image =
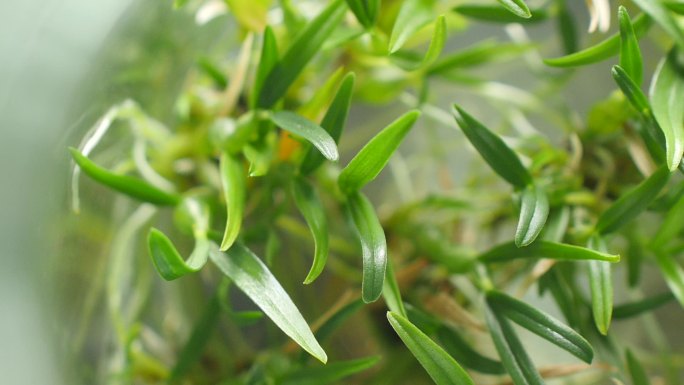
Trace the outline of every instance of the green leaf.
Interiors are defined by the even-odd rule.
[[[671,11],[679,15],[684,15],[684,2],[673,0],[669,1],[664,1],[663,4]]]
[[[653,114],[665,137],[666,157],[666,163],[671,171],[675,169],[680,165],[684,149],[684,103],[680,103],[684,98],[684,77],[677,63],[677,50],[673,49],[667,56],[661,60],[653,76],[649,93],[653,110]]]
[[[651,108],[647,98],[639,86],[627,73],[623,68],[618,65],[613,66],[611,71],[613,78],[623,93],[631,104],[643,116],[647,116],[650,112]]]
[[[476,67],[489,62],[506,57],[517,57],[522,53],[532,48],[532,44],[523,44],[506,42],[502,42],[492,39],[487,39],[474,44],[461,50],[451,54],[439,60],[428,69],[428,75],[447,75],[451,72],[457,70],[470,67]]]
[[[661,26],[675,41],[678,46],[682,49],[684,49],[684,33],[677,22],[672,16],[666,7],[661,1],[645,0],[633,0],[633,2]]]
[[[515,244],[519,247],[527,246],[534,241],[542,230],[546,222],[549,212],[549,203],[545,191],[538,187],[531,185],[524,189],[522,193],[520,214],[515,236]]]
[[[306,26],[297,36],[280,61],[276,63],[265,78],[264,87],[259,94],[257,106],[261,108],[270,108],[282,97],[290,86],[296,79],[306,65],[319,50],[335,29],[344,16],[346,9],[342,0],[335,0]]]
[[[497,0],[503,7],[513,14],[521,18],[526,19],[530,18],[532,15],[526,3],[522,0]]]
[[[668,210],[656,234],[652,239],[651,244],[653,248],[662,247],[677,237],[684,226],[684,221],[681,220],[684,216],[684,198],[680,198],[676,204]]]
[[[637,301],[615,306],[613,312],[613,319],[623,319],[630,318],[643,313],[651,311],[667,303],[675,298],[671,292],[667,292]]]
[[[451,355],[455,360],[464,366],[477,371],[481,373],[498,375],[506,373],[506,371],[501,362],[492,359],[482,355],[473,349],[470,345],[457,331],[450,327],[446,326],[442,326],[437,329],[437,338],[447,353]]]
[[[339,156],[335,140],[330,135],[324,128],[293,112],[289,111],[278,111],[271,114],[271,121],[281,128],[289,132],[302,137],[307,140],[327,159],[333,161],[337,161]]]
[[[628,348],[626,351],[626,356],[627,368],[633,385],[650,385],[651,382],[642,366],[636,358]]]
[[[512,185],[519,188],[523,188],[532,183],[532,178],[521,162],[517,155],[504,143],[502,139],[456,105],[453,105],[457,112],[454,116],[458,124],[470,142],[494,171]]]
[[[379,8],[380,10],[381,0],[345,0],[350,10],[352,11],[359,22],[362,25],[367,29],[369,29],[373,27],[377,19]]]
[[[627,11],[623,6],[619,6],[618,16],[620,31],[620,65],[625,71],[628,76],[639,86],[643,80],[643,70],[642,57],[637,37],[634,30],[631,20]]]
[[[220,161],[220,171],[223,194],[226,205],[226,224],[220,249],[224,251],[231,247],[237,238],[241,228],[246,194],[246,183],[243,165],[237,158],[225,151],[221,154]]]
[[[578,246],[560,243],[552,242],[541,239],[524,248],[519,248],[512,242],[507,242],[497,246],[483,253],[478,258],[484,263],[501,262],[522,258],[544,258],[560,260],[590,260],[603,261],[615,263],[620,261],[620,256],[594,250]]]
[[[657,197],[659,193],[669,180],[670,174],[669,170],[665,167],[661,167],[645,180],[633,189],[624,194],[616,201],[600,216],[596,225],[596,231],[602,234],[607,234],[616,230],[633,219],[650,205]]]
[[[307,180],[301,177],[294,177],[292,180],[292,193],[296,204],[305,219],[314,239],[315,248],[312,266],[303,284],[310,284],[320,275],[326,263],[328,255],[328,226],[324,208],[315,190]]]
[[[609,263],[602,261],[593,260],[588,262],[589,281],[592,303],[592,311],[595,324],[598,330],[601,334],[606,335],[611,322],[613,307],[613,289],[611,267]],[[599,237],[595,236],[589,240],[589,247],[604,252],[606,248],[605,243]]]
[[[380,173],[413,125],[420,115],[420,111],[412,110],[398,118],[373,137],[357,154],[340,173],[338,181],[340,187],[344,192],[349,193],[360,190],[367,183],[373,180]]]
[[[580,335],[572,329],[549,315],[525,303],[500,292],[494,291],[489,291],[486,295],[487,301],[490,306],[497,314],[501,314],[523,327],[574,355],[587,363],[591,363],[594,354],[591,345]]]
[[[426,54],[421,58],[412,52],[405,52],[399,51],[390,56],[390,58],[394,64],[407,71],[415,71],[420,69],[427,68],[438,59],[444,47],[447,38],[446,23],[446,19],[444,15],[440,15],[436,20],[431,41]]]
[[[568,8],[566,0],[559,0],[557,1],[559,9],[557,16],[558,30],[565,53],[567,55],[571,54],[577,51],[577,23],[571,12]]]
[[[513,328],[506,319],[494,313],[488,306],[485,310],[485,316],[489,331],[503,365],[508,373],[511,377],[515,385],[543,385],[544,383],[531,360],[527,354]]]
[[[363,307],[364,303],[360,298],[342,307],[337,312],[321,325],[321,327],[316,331],[315,335],[318,340],[322,341],[326,339],[345,321]]]
[[[194,248],[186,263],[180,255],[169,238],[159,230],[151,228],[148,234],[148,250],[155,267],[160,275],[166,280],[173,280],[188,274],[199,271],[206,263],[210,246],[210,241],[206,238],[206,234],[196,236]]]
[[[453,8],[454,11],[464,16],[480,21],[500,23],[534,23],[543,21],[548,17],[548,13],[544,9],[530,11],[530,17],[526,18],[521,18],[520,16],[513,14],[507,10],[495,5],[463,4]]]
[[[400,49],[410,37],[414,35],[417,31],[429,23],[433,18],[432,12],[435,0],[404,0],[402,4],[395,21],[391,32],[388,50],[390,54],[394,53]]]
[[[402,316],[408,318],[401,296],[400,290],[394,271],[391,260],[387,260],[385,279],[383,286],[383,296],[388,306],[389,310]]]
[[[126,175],[121,175],[113,173],[101,167],[93,162],[76,149],[70,146],[69,150],[74,160],[81,170],[96,181],[119,192],[142,201],[151,203],[157,205],[165,205],[172,206],[178,204],[181,199],[177,195],[165,192],[149,184],[141,179]]]
[[[362,298],[364,302],[368,303],[376,301],[382,293],[383,289],[387,259],[387,246],[384,231],[371,204],[365,196],[361,193],[352,193],[348,198],[346,208],[349,216],[353,223],[355,231],[361,243],[363,260]]]
[[[228,80],[226,76],[223,72],[212,60],[207,57],[202,57],[197,60],[197,64],[200,69],[208,76],[209,76],[218,87],[220,89],[225,89],[228,84]]]
[[[243,0],[224,0],[232,13],[242,27],[252,31],[260,31],[265,27],[267,20],[267,14],[271,0],[252,0],[248,2]]]
[[[661,250],[655,250],[656,261],[664,277],[666,282],[672,293],[682,306],[684,306],[684,270],[676,262],[672,256],[667,254]]]
[[[403,316],[392,312],[388,312],[387,317],[392,327],[407,347],[425,369],[434,382],[438,385],[473,385],[474,382],[455,360],[450,356],[438,345]]]
[[[210,252],[210,257],[213,263],[227,276],[287,335],[313,356],[325,364],[328,356],[320,346],[300,312],[277,280],[259,258],[243,245],[237,243],[224,253],[214,247]]]
[[[354,73],[348,73],[343,79],[341,84],[331,104],[321,122],[321,126],[325,129],[336,143],[338,143],[345,125],[351,103],[352,96],[355,79]],[[300,170],[303,174],[308,174],[312,172],[321,165],[324,159],[320,153],[312,148],[310,148],[302,162]]]
[[[309,367],[298,369],[291,372],[276,380],[274,384],[281,385],[323,385],[335,383],[347,377],[368,369],[375,365],[381,357],[373,356],[364,358],[352,360],[335,362],[330,363],[325,366]]]
[[[258,101],[262,92],[262,88],[266,78],[278,62],[279,56],[275,34],[270,26],[266,26],[263,36],[260,59],[255,74],[252,94],[250,96],[250,107],[254,108],[258,106]]]
[[[596,63],[607,59],[619,53],[620,49],[620,37],[619,33],[615,33],[608,38],[595,45],[580,51],[561,57],[548,59],[544,59],[544,63],[550,66],[557,67],[574,67]],[[634,31],[637,38],[643,37],[652,24],[652,20],[648,16],[641,14],[634,19],[633,26]]]

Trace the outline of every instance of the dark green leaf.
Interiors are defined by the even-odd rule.
[[[500,292],[492,291],[487,293],[487,301],[490,307],[498,314],[503,315],[523,327],[574,355],[587,363],[591,363],[594,354],[591,345],[580,335],[572,329],[549,315],[525,303]]]
[[[310,142],[326,158],[332,161],[337,161],[339,156],[335,140],[330,135],[324,128],[293,112],[289,111],[277,111],[271,115],[271,121],[281,128],[289,132],[302,137]]]
[[[651,382],[642,366],[630,350],[626,350],[626,356],[627,368],[633,385],[650,385]]]
[[[650,112],[651,108],[647,98],[641,89],[627,73],[623,68],[618,65],[614,65],[611,72],[615,81],[623,93],[635,109],[641,114],[645,116]]]
[[[464,16],[481,21],[501,23],[536,23],[544,20],[549,16],[545,10],[531,10],[529,18],[522,18],[500,7],[500,6],[480,4],[463,4],[453,8],[454,11]]]
[[[656,260],[659,267],[664,277],[666,282],[672,293],[682,306],[684,306],[684,270],[676,262],[673,257],[661,250],[655,250]]]
[[[643,80],[643,70],[642,57],[637,37],[635,33],[631,20],[627,11],[623,6],[619,6],[618,16],[620,31],[620,67],[625,70],[626,74],[639,86]]]
[[[684,2],[673,0],[669,1],[663,1],[663,4],[671,11],[675,13],[680,15],[684,15]]]
[[[549,211],[549,203],[545,191],[535,185],[530,185],[525,188],[522,193],[520,214],[515,236],[515,244],[519,247],[527,246],[533,242],[542,230],[546,222]]]
[[[241,289],[280,329],[314,357],[325,363],[327,359],[327,355],[320,346],[300,312],[280,284],[258,257],[243,245],[236,243],[227,252],[222,252],[215,248],[210,251],[210,257],[213,263]]]
[[[251,95],[250,104],[252,108],[256,107],[261,94],[265,79],[275,66],[279,59],[279,55],[277,46],[277,42],[273,31],[271,27],[267,26],[264,31],[262,43],[260,60],[255,73],[253,91]]]
[[[203,57],[198,59],[197,63],[204,73],[212,79],[220,89],[225,89],[228,84],[228,80],[222,70],[215,65],[208,57]]]
[[[597,261],[593,260],[588,262],[589,280],[592,303],[592,311],[596,327],[601,334],[606,335],[611,322],[613,307],[613,289],[611,267],[609,263],[602,261]],[[589,247],[604,253],[606,247],[603,241],[597,237],[592,237],[589,242]]]
[[[560,260],[590,260],[605,261],[614,263],[619,262],[620,256],[585,248],[578,246],[541,240],[539,240],[524,248],[519,248],[515,246],[514,242],[508,242],[497,246],[485,252],[478,257],[481,261],[487,263],[508,261],[513,259],[524,258],[544,258]]]
[[[676,298],[671,292],[667,292],[637,301],[620,305],[614,307],[613,314],[613,319],[623,319],[633,317],[640,314],[651,311]]]
[[[511,184],[516,187],[523,188],[532,183],[532,178],[521,162],[517,155],[504,143],[502,139],[456,105],[453,105],[457,112],[455,118],[460,127],[470,142],[494,171]]]
[[[314,241],[315,247],[312,267],[304,281],[304,284],[309,284],[315,280],[323,270],[327,260],[328,254],[328,228],[326,216],[324,208],[316,192],[307,180],[301,177],[294,177],[292,180],[292,189],[294,200],[299,210],[306,221],[311,231]]]
[[[384,231],[371,204],[363,194],[357,192],[350,195],[346,204],[347,211],[354,225],[354,228],[362,246],[363,266],[362,295],[364,302],[368,303],[376,301],[382,293],[383,289],[387,259],[387,246]]]
[[[596,231],[602,234],[607,234],[616,230],[633,219],[653,202],[659,193],[669,180],[670,174],[669,170],[665,167],[661,167],[645,180],[636,187],[623,195],[608,208],[600,217],[596,226]]]
[[[340,188],[347,193],[357,191],[377,176],[388,162],[390,157],[399,146],[404,138],[420,115],[420,111],[412,110],[398,118],[373,137],[357,154],[341,172],[338,181]]]
[[[402,4],[394,24],[390,38],[388,50],[390,54],[398,51],[413,34],[426,25],[433,19],[432,9],[435,2],[434,0],[404,0]]]
[[[650,96],[653,114],[665,137],[666,163],[671,171],[676,169],[680,164],[684,150],[684,103],[680,103],[684,98],[684,76],[677,63],[677,50],[673,49],[667,56],[661,60],[653,76],[650,91]]]
[[[383,290],[383,296],[388,307],[391,311],[404,317],[408,318],[401,296],[400,289],[393,269],[391,260],[387,260],[386,272]]]
[[[377,18],[379,9],[380,9],[381,0],[346,0],[347,4],[349,8],[354,14],[361,25],[368,29],[373,27]]]
[[[532,16],[530,11],[526,3],[522,0],[497,0],[503,7],[513,14],[521,18],[527,19]]]
[[[323,385],[335,383],[347,377],[363,371],[373,366],[379,361],[380,357],[369,357],[358,359],[345,361],[333,362],[323,366],[301,368],[293,371],[280,378],[274,382],[278,385]]]
[[[364,303],[360,298],[344,306],[325,322],[321,326],[316,332],[315,335],[318,340],[322,341],[326,339],[346,320],[363,307]]]
[[[438,385],[474,385],[473,381],[455,360],[438,345],[409,321],[402,316],[392,312],[388,312],[387,317],[391,325],[407,347],[425,369],[432,379]]]
[[[565,54],[569,55],[577,51],[577,23],[571,12],[568,8],[566,0],[557,0],[558,6],[559,8],[557,18],[558,16],[558,28]]]
[[[220,171],[223,194],[226,205],[226,224],[223,237],[221,244],[221,250],[224,251],[231,247],[237,238],[242,224],[246,193],[246,184],[243,166],[239,160],[226,151],[221,154],[220,163]]]
[[[81,170],[93,179],[106,186],[136,199],[158,205],[176,205],[181,200],[177,195],[168,193],[153,186],[141,179],[126,175],[121,175],[113,173],[99,166],[78,151],[77,149],[70,147],[69,150],[74,160]]]
[[[684,49],[684,33],[675,19],[661,1],[647,0],[634,0],[632,1],[647,14],[674,39],[677,45],[682,49]]]
[[[455,330],[447,326],[442,326],[437,329],[437,338],[447,353],[451,355],[455,360],[464,366],[482,373],[498,375],[506,373],[506,371],[501,362],[497,361],[485,356],[474,350],[466,340]]]

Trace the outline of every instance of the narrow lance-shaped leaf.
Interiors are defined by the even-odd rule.
[[[673,49],[658,65],[651,83],[650,96],[653,114],[665,137],[666,163],[670,170],[676,169],[680,164],[684,150],[684,102],[684,76],[677,63],[677,50]]]
[[[543,21],[548,17],[548,13],[544,9],[536,10],[530,10],[530,18],[522,18],[497,5],[479,4],[463,4],[453,8],[454,11],[464,16],[480,21],[502,23],[534,23]]]
[[[684,198],[680,198],[678,202],[671,208],[667,212],[656,234],[653,238],[651,242],[652,247],[656,248],[665,246],[669,242],[677,237],[684,227],[684,221],[681,220],[684,218]]]
[[[461,366],[438,345],[408,320],[402,316],[392,312],[388,312],[387,317],[392,327],[407,347],[420,363],[432,379],[438,385],[474,385],[473,381]]]
[[[301,177],[295,177],[292,181],[292,191],[295,203],[310,228],[314,241],[315,247],[312,267],[304,281],[304,284],[309,284],[315,280],[323,270],[327,260],[328,254],[328,227],[325,212],[322,204],[316,192],[307,180]]]
[[[565,54],[569,55],[577,51],[577,24],[570,10],[568,9],[567,0],[557,0],[558,6],[559,8],[557,16],[558,30],[564,50]]]
[[[382,293],[384,282],[387,259],[387,246],[384,231],[371,204],[363,194],[359,193],[352,193],[348,198],[346,207],[348,214],[352,221],[357,235],[360,241],[362,249],[363,264],[362,297],[364,302],[368,303],[376,301]]]
[[[435,0],[404,0],[402,4],[393,26],[388,49],[390,54],[399,50],[411,36],[415,34],[420,29],[429,23],[433,18],[432,11]]]
[[[485,310],[485,316],[489,331],[503,365],[508,373],[511,377],[515,385],[543,385],[544,383],[531,360],[527,354],[513,328],[506,319],[494,313],[488,306]]]
[[[677,0],[667,0],[669,1],[664,1],[664,5],[671,11],[675,13],[680,15],[684,15],[684,2],[681,2]]]
[[[661,1],[645,0],[633,0],[633,2],[654,20],[674,39],[676,44],[682,49],[684,49],[684,33],[680,27],[676,19],[672,17],[669,11]]]
[[[330,135],[325,129],[303,117],[291,111],[277,111],[271,115],[271,121],[281,128],[289,132],[302,137],[307,140],[326,158],[332,161],[338,160],[339,156],[335,140]]]
[[[549,204],[548,199],[544,190],[534,185],[531,185],[523,190],[521,198],[521,206],[519,218],[515,236],[515,244],[519,247],[527,246],[533,242],[542,230],[549,214]]]
[[[643,116],[648,119],[651,108],[646,96],[638,85],[627,73],[623,68],[618,65],[614,65],[611,71],[613,78],[629,102]]]
[[[505,144],[501,138],[496,135],[475,119],[464,111],[459,106],[453,105],[457,112],[455,118],[460,127],[470,142],[494,171],[511,184],[516,187],[523,188],[532,183],[532,178],[521,162],[517,155]]]
[[[420,115],[420,111],[412,110],[403,115],[386,127],[376,135],[366,144],[340,173],[338,181],[340,187],[344,192],[349,193],[356,191],[372,180],[380,173],[413,125]]]
[[[503,7],[513,14],[521,18],[526,19],[531,17],[531,13],[526,3],[522,0],[497,0]]]
[[[549,315],[525,303],[500,292],[491,291],[487,293],[487,303],[499,314],[501,314],[523,327],[574,355],[587,363],[591,363],[594,354],[591,345],[580,335],[572,329]]]
[[[381,0],[345,0],[350,10],[352,11],[359,22],[362,25],[367,29],[372,28],[376,21],[381,2]]]
[[[338,143],[345,125],[351,103],[355,77],[354,73],[348,73],[343,79],[341,84],[331,104],[321,122],[321,126],[325,129],[335,142]],[[323,156],[315,148],[310,148],[302,162],[300,170],[303,174],[308,174],[314,171],[324,160]]]
[[[589,280],[592,304],[592,311],[595,324],[598,330],[601,334],[606,335],[611,322],[613,307],[613,290],[611,266],[606,261],[588,261]],[[589,247],[604,252],[606,248],[604,241],[597,236],[593,236],[589,242]]]
[[[271,27],[267,26],[264,31],[261,50],[261,56],[256,71],[254,80],[253,91],[251,95],[250,104],[252,108],[256,107],[261,93],[264,82],[267,76],[277,63],[279,55],[275,35]]]
[[[643,70],[642,57],[637,37],[634,30],[631,20],[627,11],[623,6],[619,6],[618,16],[620,31],[620,65],[625,71],[628,76],[639,86],[643,80]]]
[[[655,250],[656,261],[662,273],[669,288],[672,293],[682,306],[684,306],[684,271],[680,265],[676,263],[675,259],[673,257],[662,250]]]
[[[307,367],[295,370],[287,374],[280,378],[276,379],[275,384],[280,385],[323,385],[335,383],[345,378],[368,369],[375,365],[379,361],[379,357],[368,357],[359,359],[335,362],[330,363],[325,366]]]
[[[436,20],[434,24],[434,28],[431,40],[428,49],[422,59],[417,55],[410,51],[408,55],[404,55],[402,51],[397,52],[390,57],[397,66],[407,71],[415,71],[421,69],[427,68],[437,60],[443,49],[447,38],[446,23],[446,19],[444,15],[440,15]]]
[[[619,305],[614,307],[613,314],[613,319],[626,319],[647,312],[651,311],[675,299],[674,295],[670,292],[667,292],[637,301]]]
[[[400,290],[394,271],[391,260],[387,260],[386,273],[383,290],[383,296],[390,311],[398,314],[406,318],[408,318],[401,296]]]
[[[224,253],[215,248],[210,251],[210,257],[213,263],[241,289],[280,329],[314,357],[325,363],[328,357],[315,338],[308,325],[295,305],[280,284],[260,259],[244,246],[238,243]]]
[[[437,338],[446,351],[458,362],[464,366],[476,371],[487,374],[493,374],[497,375],[504,374],[506,371],[501,362],[492,359],[482,355],[473,349],[470,345],[457,331],[450,327],[446,326],[442,326],[437,329]]]
[[[498,245],[483,253],[477,258],[486,263],[501,262],[522,258],[545,258],[559,260],[590,260],[603,261],[615,263],[620,261],[620,256],[611,254],[574,245],[553,242],[540,239],[525,248],[519,248],[512,242],[508,242]]]
[[[651,382],[646,373],[644,369],[640,363],[632,353],[629,349],[626,352],[626,356],[627,368],[633,385],[650,385]]]
[[[242,224],[246,193],[246,180],[242,163],[235,157],[226,151],[221,154],[220,163],[220,170],[221,180],[226,207],[226,224],[221,246],[221,250],[226,250],[231,247],[237,238]]]
[[[116,174],[99,166],[93,162],[74,148],[68,148],[72,156],[77,165],[90,177],[100,183],[117,191],[142,201],[158,205],[175,205],[181,200],[178,196],[161,190],[149,184],[143,180],[132,176]]]
[[[519,57],[520,54],[533,48],[534,46],[530,44],[524,44],[505,42],[501,42],[494,39],[487,39],[450,54],[439,60],[428,69],[427,75],[446,75],[464,68],[476,67],[484,63],[488,63],[505,58]]]
[[[259,95],[257,106],[263,108],[270,108],[283,96],[289,87],[296,79],[306,65],[317,52],[332,33],[344,16],[346,9],[342,0],[335,0],[302,30],[280,60],[271,69],[263,82],[264,86]]]
[[[557,67],[574,67],[596,63],[607,59],[619,53],[620,47],[620,37],[619,32],[610,36],[610,37],[595,45],[580,51],[561,57],[548,59],[544,59],[544,63],[550,66]],[[647,15],[641,14],[634,19],[633,24],[634,31],[637,38],[643,37],[652,24],[652,20]]]
[[[633,219],[650,205],[656,198],[669,179],[670,173],[666,167],[661,167],[645,180],[636,187],[623,195],[608,208],[600,217],[596,226],[596,231],[602,234],[607,234],[616,230]]]

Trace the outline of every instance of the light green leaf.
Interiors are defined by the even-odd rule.
[[[394,24],[390,38],[388,51],[389,50],[390,55],[400,49],[410,37],[414,35],[417,31],[429,23],[434,17],[432,13],[435,0],[404,0],[402,4]]]
[[[314,239],[315,248],[312,266],[303,284],[310,284],[320,275],[326,263],[328,255],[328,226],[324,208],[315,190],[307,180],[301,177],[294,177],[292,180],[292,193],[296,204],[305,219]]]
[[[684,306],[684,270],[678,265],[673,257],[661,250],[655,250],[656,261],[664,277],[666,282],[672,293],[682,306]]]
[[[544,63],[550,66],[557,67],[574,67],[596,63],[607,59],[619,53],[620,49],[620,37],[619,33],[615,33],[608,38],[595,45],[580,51],[561,57],[549,59],[544,59]],[[634,31],[637,38],[643,37],[652,24],[652,20],[648,16],[641,14],[634,19],[633,26]]]
[[[684,75],[682,75],[677,63],[677,50],[673,49],[667,56],[661,60],[653,76],[650,91],[650,96],[653,114],[665,137],[666,157],[666,163],[671,171],[675,169],[680,165],[684,151],[684,103],[680,102],[684,99]]]
[[[674,295],[671,292],[661,293],[661,294],[646,298],[638,301],[622,304],[614,307],[613,312],[613,320],[630,318],[643,313],[651,311],[675,299]]]
[[[245,145],[242,150],[245,157],[249,162],[249,166],[248,175],[251,177],[257,177],[266,175],[273,159],[276,135],[267,135],[262,143],[257,143]]]
[[[421,58],[412,52],[405,52],[399,51],[390,56],[390,58],[394,64],[407,71],[415,71],[420,69],[427,68],[438,59],[444,47],[447,38],[446,23],[445,15],[440,15],[436,20],[431,41],[426,54]]]
[[[684,221],[681,220],[684,216],[684,198],[680,198],[676,204],[668,210],[656,234],[653,238],[651,242],[652,247],[656,248],[665,246],[679,235],[684,225]]]
[[[197,60],[197,64],[200,69],[208,76],[209,76],[218,87],[220,89],[225,89],[228,84],[228,80],[222,69],[217,66],[210,58],[206,57],[202,57]]]
[[[293,112],[289,111],[278,111],[271,114],[271,121],[279,127],[289,132],[302,137],[307,140],[326,158],[332,161],[338,160],[339,156],[335,140],[328,133],[324,128]]]
[[[646,96],[641,89],[627,73],[623,68],[618,65],[613,66],[611,71],[613,78],[627,99],[639,113],[646,117],[650,114],[651,107]]]
[[[517,57],[522,53],[533,48],[533,44],[523,44],[506,42],[502,42],[492,39],[486,39],[449,55],[439,60],[428,69],[428,75],[447,75],[452,71],[470,67],[476,67],[485,63],[492,62],[499,59]]]
[[[569,9],[566,0],[557,0],[558,6],[559,8],[557,16],[558,33],[559,33],[565,54],[569,55],[577,51],[577,23],[572,13]]]
[[[376,21],[381,4],[381,0],[346,0],[349,9],[353,12],[360,24],[364,26],[364,28],[369,29],[373,27]]]
[[[335,362],[330,363],[325,366],[307,367],[295,370],[274,381],[276,385],[323,385],[335,383],[347,377],[368,369],[375,365],[380,359],[380,357],[374,356],[359,359]]]
[[[684,15],[684,2],[679,1],[675,0],[671,0],[669,1],[663,1],[663,4],[671,11],[679,15]]]
[[[296,79],[306,65],[322,46],[335,29],[344,16],[346,9],[342,0],[334,0],[331,4],[306,26],[297,36],[280,61],[276,63],[265,78],[264,87],[259,94],[257,106],[263,108],[270,108],[282,97],[290,86]]]
[[[544,190],[534,185],[530,185],[523,190],[521,198],[521,206],[519,218],[515,236],[515,244],[519,247],[527,246],[533,242],[542,230],[546,222],[549,212],[549,204],[548,199]]]
[[[325,129],[336,143],[338,143],[345,125],[351,103],[355,77],[354,73],[348,73],[343,79],[341,84],[331,104],[321,122],[321,126]],[[323,156],[317,151],[310,147],[302,162],[300,170],[303,174],[308,174],[314,171],[324,160]]]
[[[657,197],[659,193],[669,180],[670,174],[669,170],[665,167],[661,167],[645,180],[636,187],[623,195],[616,201],[600,216],[596,226],[596,231],[602,234],[607,234],[616,230],[633,219],[650,205]]]
[[[350,195],[347,202],[346,209],[349,216],[353,223],[357,235],[360,241],[362,249],[363,263],[362,296],[364,302],[368,303],[376,301],[382,293],[383,289],[387,259],[387,246],[384,231],[371,204],[363,194],[358,192]]]
[[[266,26],[263,36],[260,59],[254,77],[254,84],[252,88],[253,91],[250,96],[250,107],[254,108],[257,107],[264,83],[265,79],[275,66],[279,59],[279,56],[275,34],[270,26]]]
[[[385,280],[383,286],[383,296],[388,307],[391,311],[400,315],[406,318],[408,318],[401,296],[400,290],[394,271],[391,260],[387,260]]]
[[[177,195],[165,192],[149,184],[143,180],[132,176],[115,174],[101,167],[93,162],[76,149],[70,146],[69,150],[74,160],[81,170],[96,181],[119,192],[142,201],[158,205],[165,205],[172,206],[178,204],[181,199]]]
[[[392,312],[388,312],[387,317],[392,327],[407,347],[425,369],[432,379],[438,385],[473,385],[474,382],[455,360],[438,345],[403,316]]]
[[[349,193],[360,190],[367,183],[374,179],[380,173],[413,125],[420,115],[420,111],[412,110],[398,118],[373,137],[357,154],[341,172],[338,181],[340,187],[344,192]]]
[[[464,16],[480,21],[502,23],[534,23],[543,21],[548,17],[548,13],[542,9],[530,11],[530,17],[526,18],[522,18],[499,6],[484,4],[463,4],[453,8],[454,11]]]
[[[470,345],[457,331],[450,327],[446,326],[442,326],[437,329],[437,338],[447,353],[451,355],[457,362],[468,368],[472,369],[481,373],[498,375],[506,373],[506,371],[501,362],[492,359],[482,355],[473,349]]]
[[[497,314],[503,315],[523,327],[574,355],[587,363],[591,363],[594,354],[591,345],[580,335],[572,329],[549,315],[525,303],[500,292],[495,291],[491,291],[486,294],[486,298],[489,305]]]
[[[180,255],[168,237],[155,228],[151,228],[148,234],[148,250],[155,267],[160,275],[166,280],[174,280],[187,274],[196,272],[202,268],[208,259],[209,240],[205,238],[196,239],[195,248],[186,263]]]
[[[589,280],[592,303],[592,311],[595,324],[598,330],[601,334],[606,335],[611,322],[613,307],[613,289],[611,267],[609,263],[602,261],[591,260],[588,264]],[[605,243],[599,237],[595,236],[589,240],[589,247],[604,253],[606,248]]]
[[[633,0],[633,2],[661,26],[675,41],[678,46],[682,49],[684,49],[684,33],[677,22],[672,16],[666,7],[661,1],[647,0]]]
[[[228,6],[231,12],[236,18],[242,27],[255,32],[263,30],[266,25],[267,19],[267,15],[271,0],[252,0],[248,1],[240,0],[224,0]]]
[[[220,160],[220,173],[224,199],[226,206],[226,224],[223,237],[221,244],[221,250],[224,251],[231,247],[237,238],[242,224],[246,193],[246,180],[242,163],[235,157],[225,150],[221,155]]]
[[[458,124],[470,142],[494,171],[511,184],[516,187],[523,188],[532,183],[532,178],[521,162],[517,155],[504,143],[502,139],[456,105],[453,105],[457,112],[454,116]]]
[[[503,7],[513,14],[521,18],[526,19],[530,18],[532,16],[530,11],[526,3],[522,0],[497,0]]]
[[[552,242],[541,239],[524,248],[519,248],[512,242],[507,242],[497,246],[483,253],[478,258],[484,263],[501,262],[522,258],[543,258],[561,260],[591,260],[611,262],[614,263],[619,262],[620,256],[594,250],[578,246],[560,243]]]
[[[327,355],[320,346],[300,312],[277,280],[259,258],[243,245],[237,243],[226,252],[222,252],[215,248],[210,251],[210,257],[213,263],[241,289],[280,329],[314,357],[324,363],[327,361]]]
[[[626,356],[627,368],[633,385],[650,385],[651,382],[642,366],[636,358],[628,348],[626,351]]]
[[[627,11],[623,6],[619,6],[618,16],[620,31],[620,65],[625,71],[628,76],[639,86],[643,80],[643,70],[642,57],[637,37],[634,30],[631,20]]]

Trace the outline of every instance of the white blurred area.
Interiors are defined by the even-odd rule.
[[[53,250],[49,249],[51,235],[47,224],[49,215],[58,211],[66,191],[62,168],[67,162],[62,139],[73,122],[65,122],[68,108],[87,72],[92,70],[93,59],[102,43],[132,0],[1,0],[0,5],[0,329],[0,383],[15,385],[41,385],[62,384],[58,352],[52,337],[59,326],[44,291],[48,281],[45,270],[40,267]]]

